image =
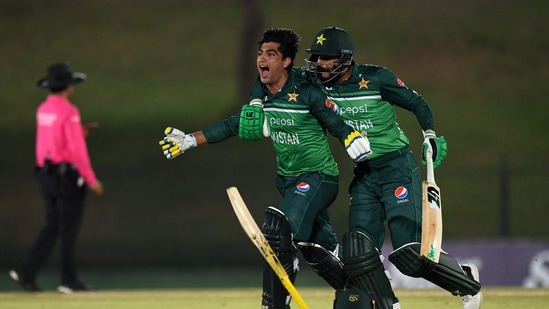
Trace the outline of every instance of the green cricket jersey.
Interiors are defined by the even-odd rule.
[[[393,105],[409,110],[415,114],[423,130],[434,129],[433,117],[427,102],[416,92],[409,88],[388,69],[380,66],[365,64],[360,65],[353,61],[353,69],[352,74],[348,80],[341,84],[336,84],[330,87],[322,87],[330,102],[329,107],[333,110],[348,124],[359,132],[366,131],[373,154],[367,160],[375,159],[385,154],[401,148],[409,144],[409,140],[399,126]]]
[[[326,130],[342,141],[354,130],[326,106],[327,102],[326,95],[317,87],[303,80],[299,70],[292,70],[286,83],[280,91],[272,95],[258,78],[252,92],[251,98],[261,98],[263,102],[263,107],[271,138],[277,157],[277,171],[280,176],[297,176],[307,172],[317,171],[334,176],[339,174],[338,167],[331,152],[327,137]],[[230,118],[202,130],[209,144],[221,141],[238,134],[239,115],[235,115]]]

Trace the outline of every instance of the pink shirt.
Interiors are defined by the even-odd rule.
[[[80,114],[78,108],[70,103],[68,99],[62,96],[50,94],[46,99],[38,108],[36,115],[37,124],[36,145],[36,162],[39,167],[42,167],[46,158],[50,158],[53,164],[58,164],[63,162],[75,165],[79,173],[84,179],[88,185],[94,184],[97,180],[94,172],[92,168],[88,153],[84,130],[80,118]]]

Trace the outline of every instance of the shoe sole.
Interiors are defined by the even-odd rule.
[[[68,287],[68,286],[61,285],[57,287],[58,292],[59,292],[63,294],[70,294],[82,292],[88,292],[92,290],[92,288],[86,287],[88,288],[83,289],[85,288],[76,289]]]
[[[17,283],[19,283],[19,277],[16,271],[15,270],[11,270],[9,273],[10,278]]]
[[[59,286],[58,288],[58,292],[62,293],[63,294],[71,294],[75,293],[74,290],[68,287],[64,286]]]

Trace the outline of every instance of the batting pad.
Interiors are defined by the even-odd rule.
[[[344,271],[342,262],[332,252],[317,244],[304,242],[299,242],[297,245],[305,260],[309,264],[313,270],[336,290],[343,289],[347,281],[347,276]]]
[[[465,274],[458,262],[454,258],[442,251],[440,255],[439,263],[434,263],[425,259],[420,256],[421,243],[410,243],[392,252],[389,256],[389,260],[404,274],[413,277],[421,277],[431,282],[455,295],[463,296],[464,295],[474,295],[479,291],[481,287],[480,283],[474,280]]]
[[[289,277],[290,281],[294,283],[297,273],[297,267],[294,267],[294,261],[296,254],[293,244],[291,229],[290,225],[285,215],[279,210],[273,207],[268,207],[265,212],[265,220],[262,226],[262,232],[269,243]],[[271,267],[266,262],[263,269],[263,286],[262,303],[265,308],[284,308],[289,304],[290,300],[289,293],[283,285]]]
[[[344,269],[349,278],[349,284],[360,289],[374,299],[377,309],[393,309],[393,303],[398,301],[392,289],[389,279],[385,273],[384,268],[379,256],[379,253],[370,240],[365,234],[352,231],[344,234],[342,243],[344,248],[343,257]]]

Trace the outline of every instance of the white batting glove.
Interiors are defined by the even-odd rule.
[[[164,132],[166,136],[158,143],[161,145],[163,152],[167,159],[172,159],[188,150],[197,146],[196,140],[192,134],[186,134],[180,130],[172,127],[167,127]]]
[[[372,151],[371,152],[369,141],[366,136],[366,131],[362,135],[357,131],[352,131],[347,137],[344,142],[346,150],[351,158],[356,162],[361,162],[367,159],[371,155]]]

